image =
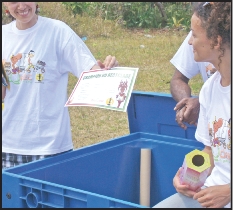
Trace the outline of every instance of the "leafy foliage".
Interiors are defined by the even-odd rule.
[[[61,2],[66,6],[67,10],[75,16],[76,14],[83,15],[84,13],[91,17],[95,17],[99,16],[105,20],[113,20],[127,28],[160,28],[164,27],[164,20],[159,9],[154,2]],[[191,2],[160,2],[163,7],[167,17],[166,24],[167,22],[167,27],[171,28],[184,29],[189,30],[190,26],[191,8]]]

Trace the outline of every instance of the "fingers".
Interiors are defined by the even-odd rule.
[[[106,62],[105,67],[110,69],[110,68],[118,66],[118,61],[117,61],[115,56],[109,56],[107,61]]]
[[[190,109],[187,105],[184,113],[184,118],[187,119],[188,119],[191,113],[192,109]]]
[[[198,201],[201,205],[201,206],[206,207],[210,206],[209,205],[209,201],[205,195],[204,191],[202,190],[200,191],[195,194],[194,193],[193,199]]]
[[[97,60],[97,63],[100,68],[103,69],[105,68],[105,65],[99,60]]]
[[[183,114],[184,116],[185,111],[185,107],[180,110],[176,112],[176,119],[175,119],[177,123],[181,128],[186,129],[187,129],[187,127],[184,123]]]
[[[177,103],[174,109],[176,111],[181,109],[182,108],[187,104],[186,99],[185,97],[184,99],[183,99]]]
[[[188,123],[188,124],[197,126],[197,122],[195,121],[186,122]]]
[[[115,67],[119,65],[118,61],[117,61],[115,56],[108,55],[105,59],[103,63],[99,60],[97,60],[97,62],[101,69],[112,69],[110,68]]]
[[[194,191],[190,190],[188,185],[180,184],[180,173],[182,168],[180,167],[175,176],[173,179],[173,184],[177,192],[178,192],[189,197],[193,197],[195,193]]]
[[[186,129],[187,129],[187,127],[185,123],[187,123],[191,125],[197,125],[197,123],[199,112],[199,103],[198,98],[183,98],[182,100],[177,103],[174,109],[176,112],[177,110],[176,117],[176,121],[181,128]]]
[[[204,193],[200,191],[196,193],[193,197],[194,200],[196,200],[203,197],[204,195]]]
[[[176,189],[179,187],[180,183],[179,176],[180,176],[180,172],[182,168],[180,167],[176,174],[175,175],[173,179],[173,184]]]

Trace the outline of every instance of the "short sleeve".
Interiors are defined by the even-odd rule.
[[[193,48],[192,46],[188,44],[188,42],[192,34],[192,32],[190,31],[178,50],[170,61],[180,72],[188,78],[190,79],[199,73],[200,73],[200,70],[198,65],[197,62],[195,62],[193,55]]]
[[[61,73],[69,72],[76,76],[77,77],[79,77],[83,71],[87,71],[91,69],[96,63],[96,60],[86,45],[79,36],[74,33],[73,33],[63,50],[62,56],[62,60],[61,65],[62,65],[61,69]]]
[[[202,88],[199,95],[200,109],[198,120],[197,128],[195,134],[195,138],[199,141],[203,143],[203,144],[207,146],[211,146],[210,144],[210,140],[208,126],[207,108],[206,105],[208,103],[205,96],[207,95],[205,85],[206,87],[206,83],[205,83]]]

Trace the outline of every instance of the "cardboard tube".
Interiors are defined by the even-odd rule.
[[[150,207],[150,186],[151,168],[151,149],[142,148],[141,151],[140,169],[140,205]]]

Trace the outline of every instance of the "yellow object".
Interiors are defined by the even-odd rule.
[[[186,162],[187,167],[192,169],[196,171],[201,173],[202,172],[209,168],[211,166],[210,163],[209,154],[206,153],[202,151],[196,149],[189,153],[185,156]]]
[[[4,108],[4,103],[2,103],[2,111]]]
[[[208,175],[211,166],[210,161],[209,154],[206,153],[202,151],[195,149],[189,153],[185,155],[185,156],[180,175],[180,183],[183,184],[188,184],[190,189],[194,190],[194,191],[203,185]]]

